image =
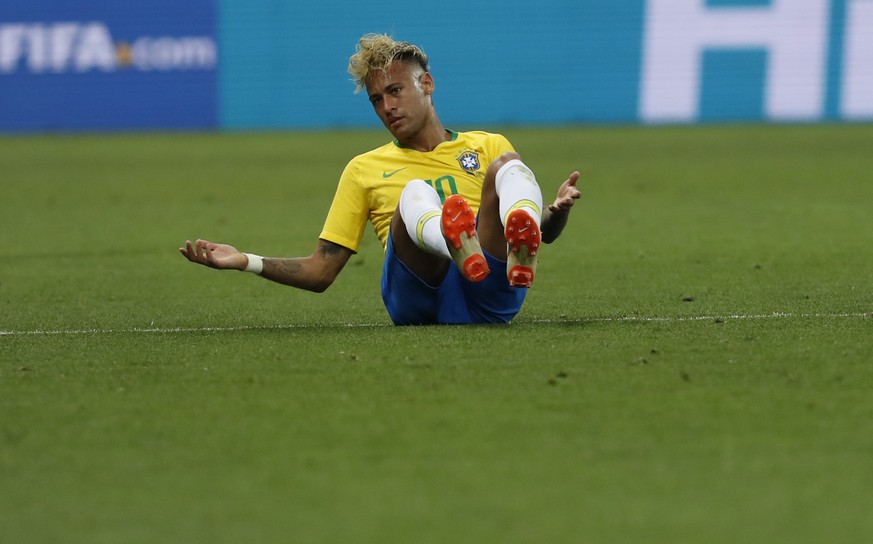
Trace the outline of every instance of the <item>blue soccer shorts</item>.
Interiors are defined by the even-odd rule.
[[[438,287],[430,286],[408,269],[394,253],[392,240],[389,234],[381,287],[383,301],[391,319],[397,325],[456,324],[509,323],[520,310],[528,289],[511,287],[506,276],[506,262],[484,253],[486,260],[491,271],[485,280],[476,283],[468,282],[454,265],[450,266],[447,275]]]

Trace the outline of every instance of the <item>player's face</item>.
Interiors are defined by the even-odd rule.
[[[434,88],[432,77],[415,64],[396,61],[385,71],[376,71],[367,78],[366,87],[369,99],[376,113],[389,131],[401,143],[412,138],[424,127],[432,112],[431,96]]]

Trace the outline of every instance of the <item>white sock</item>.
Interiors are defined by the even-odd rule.
[[[498,171],[495,178],[495,187],[499,201],[499,211],[502,223],[505,227],[508,214],[517,209],[522,209],[528,212],[539,227],[541,222],[543,201],[541,191],[533,173],[521,160],[513,159],[504,164]]]
[[[420,248],[430,253],[452,259],[441,229],[441,217],[442,205],[439,195],[432,187],[422,180],[415,179],[409,182],[403,190],[400,197],[399,210],[410,237]]]

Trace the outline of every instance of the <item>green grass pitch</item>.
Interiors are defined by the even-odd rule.
[[[523,542],[760,543],[870,542],[873,531],[873,125],[793,126],[502,128],[538,175],[547,201],[571,169],[581,169],[583,195],[562,238],[542,251],[537,280],[519,317],[508,327],[390,327],[378,293],[382,252],[372,232],[331,289],[319,295],[297,291],[239,272],[218,272],[186,263],[175,249],[187,238],[205,237],[264,255],[309,255],[346,160],[387,140],[384,132],[50,136],[0,137],[0,541],[13,543],[295,542],[318,543],[519,543]]]

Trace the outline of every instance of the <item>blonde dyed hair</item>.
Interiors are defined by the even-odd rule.
[[[417,46],[408,42],[398,41],[386,34],[366,34],[360,38],[354,54],[349,58],[348,71],[356,85],[355,94],[365,88],[367,79],[373,71],[387,71],[391,64],[396,60],[412,62],[420,66],[426,73],[428,69],[428,59],[425,53]]]

